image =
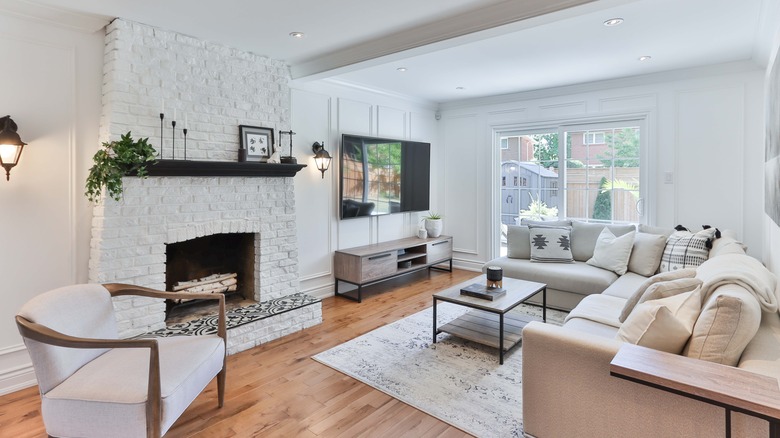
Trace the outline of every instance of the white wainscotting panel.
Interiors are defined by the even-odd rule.
[[[374,133],[373,126],[373,118],[372,116],[373,106],[369,103],[342,98],[339,98],[337,104],[338,136],[345,133],[350,134],[371,135]]]
[[[480,211],[480,197],[485,198],[490,189],[481,186],[484,176],[479,167],[478,128],[479,119],[475,114],[444,119],[444,133],[443,144],[447,145],[444,155],[444,181],[445,185],[444,196],[445,202],[444,221],[444,233],[454,237],[453,246],[454,251],[472,254],[478,254],[480,230],[479,225]]]
[[[435,114],[433,111],[429,112],[423,112],[413,111],[409,113],[410,124],[409,122],[409,139],[415,141],[430,142],[432,146],[436,143],[437,133],[436,134],[437,123],[435,119]]]
[[[675,172],[677,192],[676,201],[677,218],[679,223],[691,229],[698,229],[705,224],[735,230],[739,236],[743,235],[743,206],[744,117],[744,88],[739,86],[677,92],[676,162],[679,163]]]
[[[337,133],[340,143],[340,135],[344,133],[364,135],[374,135],[373,120],[373,105],[365,102],[343,98],[338,98],[337,107]],[[371,223],[374,219],[368,218],[353,218],[346,220],[338,220],[338,243],[335,249],[366,245],[372,242],[372,233],[373,227]],[[338,188],[333,203],[338,204],[336,208],[340,210]],[[340,218],[340,211],[336,210],[335,215]]]
[[[331,230],[337,217],[334,210],[336,206],[333,189],[338,163],[338,156],[336,148],[330,141],[331,98],[327,95],[292,89],[291,101],[292,126],[299,126],[296,141],[304,145],[311,145],[316,141],[323,142],[333,158],[330,169],[323,175],[315,166],[311,154],[304,154],[301,162],[310,165],[294,177],[296,200],[299,270],[302,292],[314,287],[319,283],[312,280],[324,278],[329,282],[332,274],[332,253]]]
[[[627,96],[622,96],[599,99],[598,104],[600,111],[614,113],[612,112],[632,111],[630,110],[655,108],[657,105],[657,94],[653,93],[648,94]]]
[[[566,102],[541,105],[536,108],[537,115],[542,118],[560,118],[558,117],[586,114],[588,109],[587,101],[576,101],[574,102]]]
[[[377,125],[377,130],[378,136],[399,139],[407,139],[407,111],[384,106],[378,106]]]
[[[37,384],[28,353],[24,344],[20,344],[0,349],[0,396],[9,393]]]
[[[76,245],[75,216],[76,194],[81,195],[81,181],[76,188],[75,174],[76,86],[76,52],[74,47],[56,45],[3,34],[0,45],[0,57],[25,68],[5,68],[0,86],[4,107],[18,125],[18,133],[28,145],[24,148],[19,164],[11,172],[10,181],[1,181],[0,202],[4,207],[1,223],[4,231],[3,254],[0,259],[3,288],[0,310],[0,356],[4,356],[0,370],[0,392],[7,392],[33,383],[29,359],[15,324],[14,315],[24,303],[40,293],[76,282]]]
[[[378,216],[377,221],[378,233],[377,242],[380,242],[408,237],[411,235],[407,231],[407,224],[409,213],[399,213],[397,214],[393,214]]]

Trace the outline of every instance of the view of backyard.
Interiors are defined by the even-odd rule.
[[[536,220],[551,220],[566,218],[594,222],[639,222],[641,205],[640,188],[640,128],[635,126],[617,126],[607,129],[570,131],[539,133],[501,137],[501,204],[502,256],[505,252],[506,226],[520,224],[523,219]],[[562,138],[565,148],[558,147]]]

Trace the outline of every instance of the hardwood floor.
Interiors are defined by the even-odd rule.
[[[476,276],[475,272],[456,270],[450,273],[436,271],[416,273],[365,288],[362,303],[331,297],[323,300],[323,323],[319,325],[263,345],[228,357],[228,375],[224,408],[217,408],[215,381],[198,397],[173,426],[165,437],[402,437],[470,437],[466,433],[311,359],[313,355],[365,333],[431,306],[434,292]],[[0,397],[0,437],[46,437],[40,412],[40,400],[35,387]]]

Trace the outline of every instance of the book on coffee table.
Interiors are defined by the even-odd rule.
[[[461,288],[460,293],[464,295],[475,297],[492,301],[505,295],[507,291],[503,288],[490,288],[483,284],[474,283],[464,288]]]

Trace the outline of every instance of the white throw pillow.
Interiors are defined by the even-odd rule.
[[[596,243],[593,256],[587,260],[587,264],[605,269],[616,273],[621,276],[626,273],[634,242],[634,237],[636,233],[632,231],[617,238],[610,229],[605,227],[601,232]]]
[[[635,236],[633,249],[628,264],[628,271],[630,271],[646,277],[650,277],[655,274],[658,270],[666,243],[666,237],[661,235],[638,232]]]
[[[626,302],[619,318],[619,322],[624,322],[634,308],[650,286],[657,283],[671,281],[683,278],[693,278],[696,274],[696,268],[690,268],[675,271],[660,273],[649,278],[644,282],[643,282]]]
[[[701,308],[701,301],[700,288],[693,291],[657,300],[647,301],[638,305],[621,326],[616,336],[618,340],[679,355],[683,350],[690,337]]]
[[[529,226],[531,251],[531,262],[573,262],[570,241],[570,228],[563,226],[533,226]]]

